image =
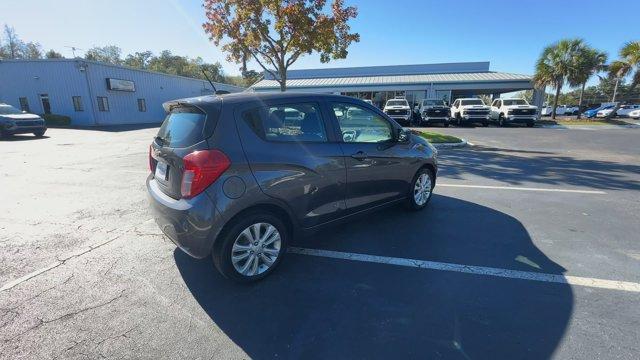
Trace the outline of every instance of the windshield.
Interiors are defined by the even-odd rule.
[[[408,106],[408,102],[405,100],[390,100],[387,102],[387,106]]]
[[[444,105],[444,102],[441,100],[423,100],[422,105],[425,106],[440,106]]]
[[[461,105],[484,105],[483,101],[480,99],[469,99],[465,100],[461,100]]]
[[[0,105],[0,115],[8,115],[21,114],[22,112],[14,107],[9,105]]]
[[[528,104],[525,100],[521,99],[504,99],[503,101],[503,105],[507,106],[514,105],[528,105]]]

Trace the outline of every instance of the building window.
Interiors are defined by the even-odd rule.
[[[19,100],[20,107],[22,111],[29,112],[29,108],[28,99],[25,97],[20,97]]]
[[[137,99],[138,108],[139,112],[146,112],[146,103],[145,99],[141,98],[139,99]]]
[[[51,114],[51,106],[48,94],[40,94],[40,98],[44,114]]]
[[[109,111],[109,107],[108,98],[106,97],[97,97],[97,99],[99,111],[103,112],[107,112]]]
[[[74,109],[76,112],[80,112],[84,110],[83,107],[82,100],[80,96],[73,96],[72,98]]]

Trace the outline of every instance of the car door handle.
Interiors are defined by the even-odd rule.
[[[359,151],[354,154],[351,155],[352,158],[359,160],[363,160],[367,158],[368,157],[366,153],[362,151]]]

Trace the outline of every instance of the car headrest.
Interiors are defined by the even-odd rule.
[[[301,132],[305,134],[321,134],[323,133],[319,119],[315,112],[309,112],[311,113],[306,113],[302,121],[301,126]]]
[[[285,114],[284,110],[274,110],[274,111],[270,113],[267,119],[265,126],[265,128],[269,129],[270,128],[280,128],[284,127],[284,124]]]

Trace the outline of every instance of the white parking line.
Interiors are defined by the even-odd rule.
[[[472,188],[488,189],[505,190],[533,191],[550,192],[558,192],[573,193],[590,194],[603,195],[607,192],[596,190],[588,190],[566,189],[542,188],[519,187],[503,186],[474,185],[456,184],[446,184],[438,183],[437,186],[440,187]]]
[[[498,268],[457,264],[402,258],[371,255],[305,248],[291,247],[288,252],[297,254],[339,259],[392,265],[444,271],[448,271],[487,276],[544,282],[565,284],[589,287],[632,292],[640,292],[640,283],[571,276],[521,271]]]

